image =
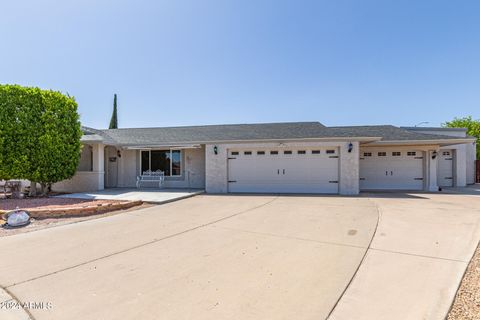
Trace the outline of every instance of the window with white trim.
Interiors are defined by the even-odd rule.
[[[401,156],[401,152],[392,152],[392,156]]]
[[[244,155],[252,155],[252,152],[250,151],[244,151]]]
[[[326,154],[335,154],[335,150],[329,149],[330,150],[326,150]]]
[[[141,171],[144,172],[149,170],[152,171],[163,171],[165,176],[182,176],[182,150],[145,150],[141,152]]]
[[[416,152],[414,151],[408,151],[407,154],[407,156],[416,156]]]
[[[297,154],[303,155],[306,154],[306,151],[304,150],[299,150],[298,149]]]
[[[378,154],[377,154],[379,157],[384,156],[386,156],[386,152],[378,152]]]
[[[372,153],[370,152],[364,152],[363,155],[365,157],[371,157],[372,155]]]
[[[320,150],[312,150],[312,152],[310,153],[315,154],[320,154]]]

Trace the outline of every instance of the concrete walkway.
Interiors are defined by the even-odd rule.
[[[93,192],[76,193],[61,195],[57,197],[66,198],[89,199],[123,200],[140,200],[151,203],[161,204],[186,198],[203,193],[205,191],[201,189],[157,189],[153,188],[149,189],[123,188],[109,188],[104,190]]]

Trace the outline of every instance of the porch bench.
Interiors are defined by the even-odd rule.
[[[164,181],[164,172],[162,171],[145,171],[139,176],[137,176],[137,180],[136,185],[137,188],[140,188],[142,183],[158,183],[159,188],[163,187]]]

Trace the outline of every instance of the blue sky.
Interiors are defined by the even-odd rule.
[[[395,124],[412,125],[427,120],[433,126],[457,116],[471,115],[480,119],[480,1],[422,0],[411,1],[369,0],[302,1],[286,0],[180,0],[162,1],[84,0],[80,1],[56,0],[17,0],[2,2],[0,12],[0,83],[11,83],[60,90],[76,97],[83,124],[100,128],[108,126],[114,93],[118,94],[120,127],[167,126],[202,124],[299,121],[319,121],[327,125]]]

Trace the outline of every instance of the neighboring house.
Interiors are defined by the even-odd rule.
[[[135,187],[136,177],[146,170],[161,170],[165,172],[165,188],[201,188],[210,193],[244,192],[273,193],[322,193],[357,194],[362,190],[416,190],[437,191],[439,187],[457,186],[462,187],[474,182],[475,139],[466,135],[466,129],[436,128],[401,128],[389,125],[369,126],[327,127],[317,122],[220,125],[156,128],[141,128],[98,130],[84,127],[82,140],[83,148],[78,172],[73,178],[53,185],[55,190],[72,192],[100,190],[115,187]]]

